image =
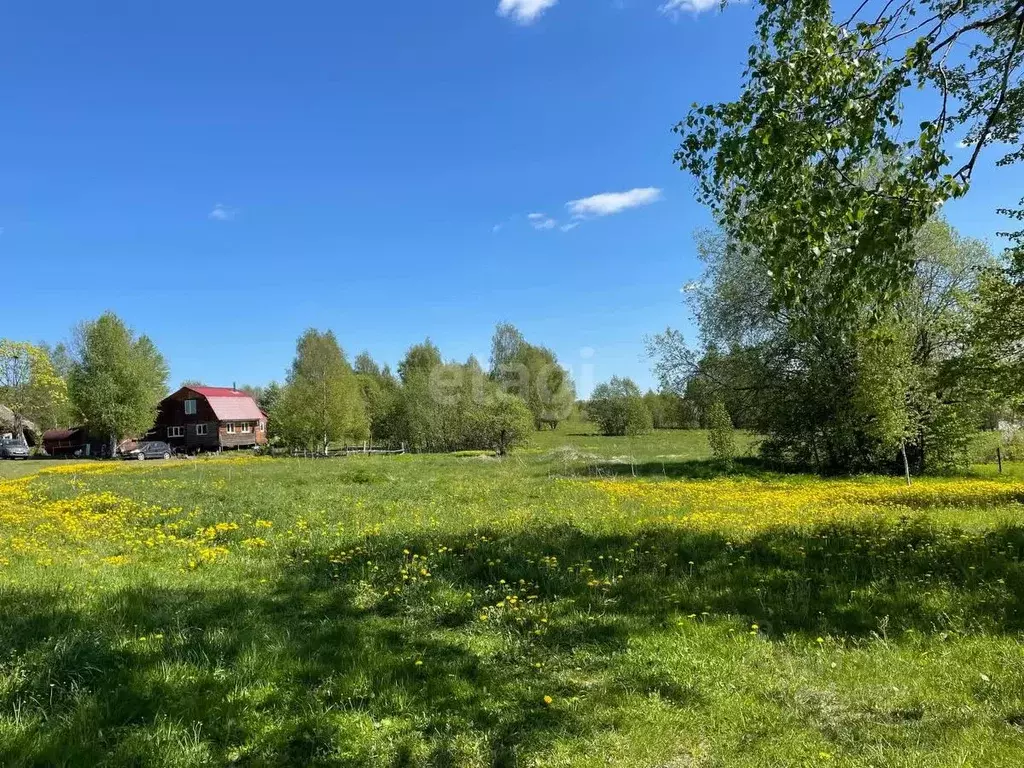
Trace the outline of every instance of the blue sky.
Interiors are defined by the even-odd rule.
[[[365,4],[313,1],[288,4],[234,0],[90,4],[17,0],[6,4],[0,29],[0,255],[6,292],[0,337],[53,341],[67,339],[72,325],[111,309],[153,338],[170,363],[172,385],[188,377],[219,385],[282,379],[299,334],[307,327],[332,328],[351,355],[365,348],[393,365],[409,345],[429,335],[449,358],[487,357],[492,326],[503,319],[515,323],[531,341],[548,345],[574,370],[584,395],[595,381],[620,373],[652,385],[642,337],[671,326],[688,328],[679,287],[699,274],[691,233],[709,219],[693,199],[690,179],[672,166],[673,126],[692,102],[735,97],[755,11],[749,5],[703,8],[704,0],[574,0],[457,0]],[[994,173],[990,163],[981,168],[969,199],[946,207],[949,218],[966,233],[989,238],[1004,225],[993,209],[1019,198],[1021,174]]]

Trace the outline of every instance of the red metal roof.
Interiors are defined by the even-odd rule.
[[[185,388],[197,393],[206,399],[219,421],[258,421],[267,418],[251,396],[244,392],[229,388],[197,386]]]
[[[201,386],[189,386],[184,388],[197,392],[205,397],[241,397],[252,398],[244,392],[230,388]]]

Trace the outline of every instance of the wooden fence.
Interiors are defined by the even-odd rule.
[[[333,458],[357,455],[398,455],[407,453],[406,443],[402,443],[400,448],[396,449],[375,448],[369,443],[364,442],[361,446],[345,446],[334,448],[330,448],[325,451],[311,451],[306,449],[286,448],[269,448],[268,453],[273,456],[287,456],[299,458]]]

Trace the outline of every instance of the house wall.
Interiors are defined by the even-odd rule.
[[[178,391],[161,402],[155,426],[148,435],[149,439],[164,441],[176,449],[190,451],[248,447],[267,444],[266,430],[259,432],[255,421],[236,421],[234,434],[227,432],[227,422],[220,422],[206,399],[198,394],[187,391]],[[186,415],[184,401],[192,398],[197,401],[196,414]],[[168,428],[182,426],[184,431],[183,437],[168,437]],[[198,435],[196,427],[205,424],[207,428],[207,435]],[[241,424],[251,424],[252,432],[246,433],[241,432]]]
[[[177,392],[161,402],[154,428],[148,435],[150,439],[164,441],[178,450],[217,450],[220,446],[218,439],[218,422],[216,416],[206,399],[195,393]],[[186,415],[184,401],[193,398],[197,401],[197,412],[193,415]],[[168,437],[168,427],[184,427],[184,435],[180,437]],[[207,425],[207,435],[198,435],[196,427],[202,424]]]
[[[222,422],[219,426],[219,437],[221,445],[226,448],[248,447],[267,444],[266,431],[258,431],[257,423],[253,421],[239,421],[234,423],[234,433],[228,433],[227,428],[228,422]],[[251,432],[245,433],[240,430],[245,423],[251,425]]]

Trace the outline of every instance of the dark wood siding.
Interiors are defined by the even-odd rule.
[[[156,424],[149,434],[149,439],[165,441],[177,450],[195,451],[247,447],[267,444],[266,429],[260,430],[257,421],[244,421],[230,422],[236,426],[233,434],[227,431],[227,422],[219,421],[207,399],[198,393],[186,389],[173,394],[160,403]],[[196,399],[196,414],[185,414],[185,400]],[[176,427],[182,428],[183,435],[171,437],[169,430]],[[206,435],[197,434],[197,428],[202,425],[206,426]],[[249,424],[252,430],[247,433],[241,431],[242,424]]]
[[[178,450],[217,450],[220,446],[218,439],[218,422],[215,414],[206,399],[194,392],[184,390],[171,395],[160,403],[156,424],[148,435],[151,439],[165,441]],[[185,414],[185,400],[196,399],[196,414]],[[184,434],[179,437],[171,437],[168,430],[173,427],[181,427]],[[196,427],[205,424],[208,430],[206,436],[198,435]]]

